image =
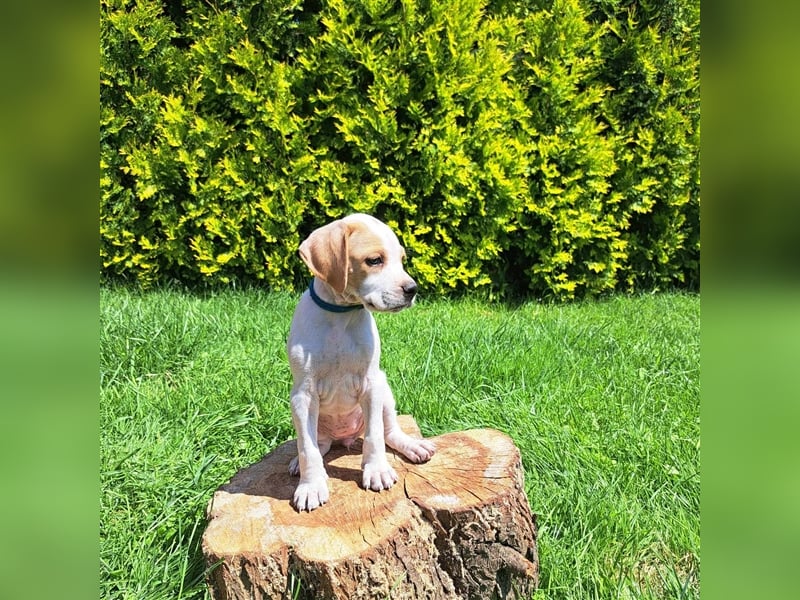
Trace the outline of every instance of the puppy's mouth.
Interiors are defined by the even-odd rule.
[[[395,313],[399,312],[408,307],[408,305],[394,306],[378,306],[371,302],[366,302],[366,306],[368,310],[376,312],[386,312]]]
[[[398,301],[391,299],[382,298],[381,306],[371,301],[365,301],[365,305],[368,310],[378,312],[383,312],[396,313],[410,307],[414,304],[414,298],[407,300],[405,299]]]

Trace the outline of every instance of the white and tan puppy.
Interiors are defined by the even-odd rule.
[[[289,335],[287,347],[294,382],[291,394],[292,418],[297,435],[298,457],[291,462],[289,471],[301,477],[293,498],[297,510],[313,510],[329,500],[327,477],[322,458],[335,441],[348,447],[363,434],[362,487],[376,491],[392,488],[398,476],[387,460],[385,444],[415,463],[427,461],[435,453],[434,445],[429,441],[411,438],[400,429],[397,422],[394,399],[385,375],[380,368],[380,341],[372,312],[396,312],[413,305],[418,286],[403,268],[404,250],[390,227],[370,216],[356,213],[315,230],[300,246],[300,255],[315,276],[296,308]]]

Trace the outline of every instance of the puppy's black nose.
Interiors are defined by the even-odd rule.
[[[417,291],[417,284],[412,280],[402,286],[402,289],[405,297],[410,300],[416,295]]]

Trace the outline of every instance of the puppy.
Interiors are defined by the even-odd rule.
[[[291,398],[292,419],[297,435],[298,456],[290,462],[289,472],[301,476],[292,501],[298,510],[313,510],[330,500],[323,458],[335,441],[349,446],[363,434],[362,482],[364,488],[378,491],[391,488],[399,477],[386,458],[385,444],[416,464],[429,460],[436,450],[432,442],[409,437],[398,426],[393,395],[380,365],[380,340],[372,312],[396,312],[413,305],[418,286],[403,268],[404,250],[390,227],[368,215],[354,214],[315,230],[300,246],[300,255],[314,275],[308,290],[301,298],[294,315],[288,339],[287,348],[293,379]]]

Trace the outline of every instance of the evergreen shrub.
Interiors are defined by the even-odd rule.
[[[396,229],[409,254],[410,270],[427,294],[483,287],[497,293],[530,293],[564,299],[618,290],[697,285],[699,249],[699,9],[697,1],[557,0],[523,3],[476,0],[176,0],[101,0],[101,253],[103,277],[152,285],[172,279],[189,284],[259,281],[272,288],[298,287],[307,274],[297,255],[298,244],[314,227],[354,211],[373,213]]]

